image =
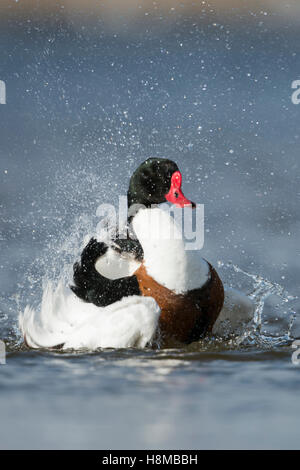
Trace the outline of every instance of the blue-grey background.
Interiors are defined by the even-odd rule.
[[[46,2],[46,7],[33,7],[32,2],[2,2],[0,26],[0,79],[6,81],[7,105],[0,105],[0,336],[8,348],[7,365],[0,365],[0,448],[298,448],[300,366],[292,365],[290,341],[281,346],[269,335],[300,337],[299,311],[299,141],[300,105],[293,105],[291,83],[300,78],[300,13],[296,2],[242,2],[240,9],[227,2],[192,6],[192,2],[169,2],[169,7],[134,6],[134,2],[122,9],[115,0],[113,9],[97,8],[95,3]],[[105,351],[93,354],[69,355],[21,350],[17,326],[18,313],[28,304],[39,305],[44,276],[57,277],[77,257],[84,235],[96,224],[96,209],[101,202],[116,202],[118,194],[126,194],[129,177],[138,164],[151,155],[174,159],[183,171],[185,195],[205,206],[205,245],[202,254],[217,267],[226,282],[250,292],[253,286],[247,276],[231,274],[230,262],[252,275],[260,276],[265,288],[278,292],[265,303],[263,331],[269,338],[238,346],[227,342],[193,346],[181,351]]]

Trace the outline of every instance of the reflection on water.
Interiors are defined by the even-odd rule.
[[[8,365],[0,369],[3,383],[1,395],[5,397],[9,391],[9,401],[1,400],[0,407],[2,419],[7,423],[5,433],[1,435],[1,445],[5,447],[33,447],[135,448],[156,447],[160,448],[185,447],[189,448],[274,447],[290,448],[298,445],[297,428],[299,405],[296,391],[299,387],[299,373],[290,363],[290,348],[282,348],[266,351],[250,348],[232,351],[205,351],[194,345],[185,351],[106,351],[90,354],[63,354],[25,351],[8,355]],[[287,433],[287,423],[296,434]],[[23,432],[30,427],[30,433]]]

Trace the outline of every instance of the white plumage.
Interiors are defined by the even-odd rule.
[[[19,315],[19,325],[28,346],[35,348],[52,348],[61,344],[63,349],[77,349],[86,348],[90,350],[109,347],[115,348],[144,347],[151,342],[157,330],[160,313],[160,308],[152,297],[137,296],[125,297],[120,301],[105,307],[99,307],[81,300],[60,282],[56,288],[49,282],[45,285],[40,309],[36,310],[27,306],[24,312]],[[209,264],[200,256],[199,252],[185,250],[182,236],[173,218],[165,211],[158,208],[140,210],[133,220],[134,230],[144,250],[144,263],[148,273],[159,283],[177,293],[183,293],[202,286],[207,280],[209,275]],[[213,334],[220,336],[238,333],[243,325],[252,319],[254,310],[253,302],[243,294],[228,287],[225,291],[225,300],[223,308],[213,328]],[[108,278],[112,279],[133,274],[140,264],[128,255],[121,256],[110,247],[106,254],[96,262],[96,269]]]
[[[159,208],[139,210],[133,221],[133,227],[138,239],[143,247],[144,255],[144,263],[148,274],[160,284],[164,286],[178,294],[187,292],[193,289],[200,288],[208,279],[210,273],[208,264],[200,255],[199,251],[189,251],[185,249],[182,233],[175,220],[171,217],[169,213]]]
[[[52,284],[48,283],[45,287],[40,309],[35,310],[27,306],[24,312],[19,315],[19,326],[28,345],[33,348],[49,348],[63,344],[63,349],[74,349],[87,348],[91,350],[108,347],[119,348],[137,347],[142,348],[151,341],[156,331],[160,313],[160,309],[153,298],[136,296],[127,297],[109,306],[102,308],[90,303],[86,303],[81,300],[60,282],[55,290]]]
[[[132,276],[142,263],[135,260],[132,255],[126,254],[128,253],[121,254],[115,250],[110,246],[105,254],[98,259],[95,264],[95,269],[103,276],[109,279],[117,279],[122,278],[128,276]]]

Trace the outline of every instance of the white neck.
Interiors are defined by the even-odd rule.
[[[137,237],[141,244],[144,252],[144,263],[148,273],[152,277],[159,283],[179,294],[200,287],[207,281],[209,274],[209,267],[206,261],[199,257],[199,253],[194,251],[185,251],[184,242],[180,228],[176,226],[175,222],[169,213],[158,208],[151,209],[141,209],[133,219],[133,227]]]

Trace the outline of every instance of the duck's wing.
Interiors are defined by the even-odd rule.
[[[135,295],[140,295],[139,285],[135,275],[125,276],[117,278],[111,278],[104,275],[96,269],[96,264],[99,259],[103,259],[111,248],[105,242],[99,242],[93,237],[84,249],[81,255],[81,261],[74,264],[73,270],[74,272],[73,277],[74,285],[70,286],[73,292],[81,299],[99,306],[104,307],[122,299],[124,297]]]
[[[135,260],[140,262],[143,260],[144,256],[144,252],[142,246],[138,240],[127,238],[125,239],[117,238],[114,240],[114,244],[120,249],[120,252],[128,254],[133,256]]]
[[[144,348],[152,339],[156,331],[160,310],[155,300],[149,297],[134,296],[123,299],[105,308],[100,308],[90,303],[83,302],[60,282],[56,288],[49,282],[45,287],[40,308],[36,310],[28,307],[19,315],[19,325],[26,344],[32,348],[47,348],[74,349],[87,348],[91,350],[108,347],[119,348],[135,347]]]

